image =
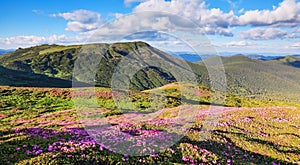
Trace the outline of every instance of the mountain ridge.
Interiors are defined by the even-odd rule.
[[[128,57],[137,60],[155,58],[157,63],[164,61],[168,62],[180,70],[185,70],[184,64],[190,67],[195,74],[198,83],[205,85],[209,87],[210,83],[209,75],[205,64],[205,60],[214,60],[214,58],[220,58],[224,65],[215,67],[224,67],[227,80],[227,91],[231,93],[248,97],[259,97],[265,99],[275,99],[290,100],[297,99],[300,88],[300,69],[288,62],[295,62],[295,59],[287,56],[288,60],[283,61],[282,58],[267,61],[249,58],[245,56],[217,57],[208,58],[198,62],[189,62],[182,59],[176,58],[144,42],[122,42],[109,44],[104,43],[94,44],[87,44],[92,47],[95,46],[103,47],[102,60],[97,71],[94,83],[98,86],[111,86],[111,79],[115,69],[122,60]],[[69,46],[55,45],[42,45],[23,49],[17,49],[16,51],[0,56],[0,66],[11,71],[23,72],[27,74],[36,75],[44,75],[47,77],[68,81],[72,81],[74,64],[80,52],[85,45],[73,45]],[[134,74],[130,81],[130,88],[136,90],[146,90],[162,86],[176,81],[175,77],[167,70],[157,67],[147,67],[147,61],[142,61],[145,62],[132,67],[138,67],[140,65],[145,68]],[[85,65],[94,62],[93,59],[87,59]],[[19,80],[15,80],[7,84],[14,85]],[[169,66],[165,66],[167,69]]]

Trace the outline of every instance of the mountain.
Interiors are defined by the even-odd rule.
[[[15,51],[7,54],[0,57],[0,65],[10,70],[21,71],[25,73],[42,74],[51,77],[69,81],[72,80],[74,64],[79,55],[84,58],[89,57],[84,60],[86,65],[86,66],[81,69],[90,69],[87,67],[95,61],[88,55],[93,52],[89,52],[85,55],[84,49],[90,47],[94,50],[102,49],[105,50],[98,55],[102,57],[94,82],[87,82],[90,83],[94,83],[99,86],[110,86],[111,79],[115,69],[123,58],[130,55],[133,60],[146,58],[150,57],[157,60],[154,62],[165,61],[177,62],[178,64],[174,63],[174,66],[179,66],[182,61],[171,56],[142,42],[133,42],[131,43],[98,44],[65,46],[55,45],[42,45],[24,49],[18,49]],[[167,84],[175,81],[175,78],[170,74],[157,67],[146,67],[134,75],[131,81],[131,88],[140,90],[145,89],[149,89]],[[78,81],[90,71],[77,76]],[[15,85],[18,82],[11,82],[11,85]]]
[[[64,80],[56,78],[49,77],[45,75],[39,74],[34,74],[34,73],[18,71],[5,68],[1,66],[0,67],[0,75],[1,73],[0,82],[1,86],[17,86],[36,87],[71,87],[72,85],[71,81]]]
[[[13,49],[0,49],[0,56],[7,53],[14,51]]]
[[[278,99],[286,101],[289,100],[298,100],[299,96],[300,88],[300,69],[296,67],[291,66],[277,60],[269,61],[263,61],[254,59],[244,56],[233,56],[231,57],[219,57],[222,59],[227,79],[227,86],[229,92],[250,97],[258,97],[263,98]],[[202,61],[197,64],[204,66],[204,61]],[[212,58],[207,60],[213,60]]]
[[[252,59],[262,60],[263,61],[274,60],[276,59],[286,57],[283,55],[270,55],[252,54],[244,54],[233,52],[221,52],[220,51],[219,56],[225,57],[240,56],[244,56],[248,57]],[[166,53],[168,53],[173,56],[177,58],[180,58],[190,62],[198,62],[205,59],[210,58],[214,55],[201,55],[199,56],[198,54],[191,52],[172,52],[170,51]],[[296,55],[291,55],[295,57],[300,57],[300,55],[294,54]]]
[[[250,58],[255,59],[266,61],[269,60],[273,60],[277,58],[284,57],[282,56],[270,56],[262,55],[253,54],[249,55],[245,55]]]
[[[209,74],[204,62],[216,60],[217,57],[208,58],[198,62],[190,62],[186,61],[181,58],[177,58],[157,49],[146,43],[142,42],[129,42],[125,43],[76,45],[69,46],[53,45],[42,45],[24,49],[19,49],[0,57],[0,65],[4,75],[0,79],[0,85],[11,85],[32,86],[38,81],[45,85],[50,83],[55,86],[59,86],[72,80],[73,70],[77,59],[82,62],[76,65],[82,71],[75,74],[75,81],[87,83],[94,83],[98,86],[111,86],[112,79],[116,77],[116,82],[122,84],[124,80],[130,78],[130,88],[136,90],[142,90],[156,88],[177,81],[178,77],[189,77],[191,70],[186,69],[190,67],[194,73],[198,83],[211,87]],[[222,61],[226,76],[227,84],[219,84],[227,87],[227,91],[232,94],[241,95],[247,97],[265,99],[272,99],[284,101],[299,101],[300,91],[300,77],[299,58],[289,56],[266,61],[254,59],[244,56],[232,56],[230,57],[220,57]],[[88,79],[91,75],[93,66],[97,66],[93,79]],[[95,59],[102,56],[100,64]],[[37,80],[33,78],[41,76],[45,76]],[[151,66],[152,64],[157,64],[162,67]],[[216,69],[223,66],[214,66]],[[30,76],[32,79],[25,79]],[[130,73],[133,77],[129,77]],[[115,75],[119,76],[113,77]]]
[[[172,52],[168,51],[170,52],[166,52],[173,56],[177,58],[178,58],[191,62],[197,62],[210,57],[210,55],[201,55],[199,56],[198,54],[190,52]]]
[[[271,61],[271,62],[276,63],[283,64],[295,67],[300,68],[300,57],[298,56],[299,57],[295,56],[287,56],[283,57],[279,57]]]

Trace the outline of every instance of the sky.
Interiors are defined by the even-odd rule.
[[[262,54],[275,55],[300,54],[300,0],[270,0],[266,1],[256,0],[75,0],[45,0],[41,1],[31,0],[1,0],[1,6],[0,49],[15,49],[21,47],[28,47],[43,44],[61,44],[65,45],[95,42],[112,42],[138,40],[147,42],[166,51],[202,51],[202,53],[214,52],[219,53],[229,52],[249,54]]]

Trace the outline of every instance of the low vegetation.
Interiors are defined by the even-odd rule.
[[[198,82],[207,86],[211,86],[207,69],[203,61],[193,63],[175,58],[143,42],[130,42],[126,43],[102,44],[78,45],[67,46],[55,45],[44,45],[36,46],[24,49],[18,49],[15,51],[4,55],[0,57],[0,72],[6,72],[10,73],[0,77],[0,85],[21,86],[37,86],[37,82],[46,87],[51,84],[51,87],[70,87],[73,74],[74,65],[79,55],[84,58],[83,63],[77,68],[83,71],[81,73],[73,78],[86,83],[94,83],[98,86],[105,87],[109,87],[116,68],[124,58],[128,58],[132,61],[141,60],[137,63],[142,64],[144,59],[149,59],[149,57],[157,62],[162,61],[167,61],[176,66],[184,64],[190,67],[194,72]],[[249,98],[269,100],[278,100],[286,102],[299,102],[300,83],[299,59],[293,56],[289,56],[267,61],[256,60],[243,56],[235,56],[231,57],[221,57],[225,71],[227,82],[226,86],[229,93]],[[162,67],[147,66],[143,69],[138,69],[136,73],[131,77],[130,89],[143,91],[144,90],[156,88],[176,81],[175,77],[167,70],[162,68],[170,68],[162,63]],[[94,81],[86,82],[84,78],[90,72],[89,67],[95,60],[95,58],[88,58],[91,53],[102,58],[101,62],[97,66],[97,70]],[[122,72],[126,73],[139,66],[132,63],[130,69],[122,68]],[[90,47],[97,51],[89,51]],[[214,60],[214,58],[209,58],[205,60]],[[177,73],[183,76],[184,73]]]
[[[149,99],[157,97],[163,99],[165,107],[159,110],[159,114],[150,121],[146,122],[132,123],[123,116],[130,118],[131,113],[124,113],[115,106],[111,90],[106,88],[97,88],[95,93],[102,117],[106,117],[115,127],[136,137],[150,136],[154,133],[158,133],[168,127],[174,117],[178,116],[178,112],[182,110],[196,110],[198,115],[196,115],[192,126],[186,133],[183,138],[168,149],[164,149],[158,153],[145,156],[134,156],[115,153],[109,147],[97,143],[86,131],[74,106],[72,99],[77,94],[67,88],[24,88],[0,87],[0,157],[2,164],[202,164],[298,164],[300,160],[300,149],[299,144],[300,140],[299,127],[300,108],[289,106],[281,101],[281,106],[276,106],[280,102],[268,102],[251,99],[240,98],[232,95],[227,100],[228,107],[223,109],[212,130],[203,129],[208,110],[211,93],[208,87],[200,86],[198,91],[193,90],[191,85],[185,84],[196,94],[183,97],[200,101],[200,105],[181,101],[179,96],[180,90],[178,84],[171,84],[163,87],[142,92],[131,92],[128,100],[134,103],[138,112],[146,111],[149,106]],[[232,103],[241,107],[229,107]],[[165,92],[164,97],[160,96],[161,91]],[[200,138],[208,134],[207,139]],[[153,94],[151,98],[149,93]]]
[[[226,87],[227,91],[223,92],[213,88],[210,83],[210,76],[205,65],[205,61],[193,63],[174,58],[144,42],[132,42],[130,43],[98,44],[63,46],[59,45],[42,45],[24,49],[20,48],[13,52],[0,56],[0,156],[1,164],[229,164],[269,164],[273,165],[294,164],[300,164],[300,136],[299,132],[300,118],[300,80],[299,59],[289,56],[268,61],[254,60],[244,56],[222,57],[227,83],[221,84]],[[175,76],[167,70],[171,66],[175,68],[176,74],[186,76],[186,69],[181,68],[186,65],[191,68],[198,83],[176,82]],[[124,73],[117,77],[122,80],[130,79],[129,89],[117,83],[120,88],[110,88],[113,76],[120,72]],[[162,67],[146,66],[146,62],[133,62],[137,59],[153,59]],[[85,66],[96,66],[95,78],[90,78],[91,68]],[[79,83],[80,88],[71,88],[73,76],[74,82]],[[73,75],[74,65],[82,71]],[[80,55],[82,59],[78,66],[74,64]],[[116,151],[121,147],[126,148],[126,153]],[[94,61],[98,57],[103,58],[99,64]],[[122,60],[129,58],[125,66],[122,65]],[[171,65],[166,64],[161,61],[169,61]],[[213,70],[223,66],[213,66]],[[119,133],[127,136],[120,138]],[[91,83],[97,86],[91,89]],[[114,69],[122,67],[119,72]],[[138,155],[133,156],[131,151]],[[205,60],[215,60],[211,58]],[[143,140],[148,140],[146,144]]]

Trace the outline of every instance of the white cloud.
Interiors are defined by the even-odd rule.
[[[291,38],[295,38],[299,37],[297,34],[293,33],[288,33],[287,31],[279,29],[280,28],[255,28],[245,31],[243,31],[238,34],[238,37],[246,39],[259,40],[263,40],[280,39]]]
[[[206,26],[227,28],[230,26],[245,26],[249,25],[256,26],[266,26],[270,25],[275,26],[298,26],[300,23],[300,3],[295,0],[283,0],[278,6],[274,6],[272,10],[254,10],[244,11],[244,9],[239,10],[238,13],[245,13],[240,16],[235,15],[233,11],[229,11],[228,13],[224,13],[223,11],[218,8],[213,8],[209,9],[204,1],[198,0],[184,0],[186,1],[178,0],[167,1],[163,0],[148,0],[137,5],[133,12],[152,11],[162,11],[167,12],[188,18],[190,18],[201,26]],[[237,5],[230,0],[226,0],[234,9]]]
[[[169,1],[163,0],[124,0],[124,4],[128,5],[135,2],[140,2],[133,10],[133,13],[141,13],[139,14],[127,15],[116,13],[115,16],[117,20],[102,28],[104,22],[101,18],[100,14],[96,12],[85,10],[77,10],[70,12],[52,14],[53,17],[60,17],[68,21],[65,30],[75,32],[80,32],[74,40],[81,40],[81,38],[88,38],[87,35],[93,35],[97,39],[113,39],[115,36],[126,35],[140,31],[155,30],[168,31],[172,31],[180,29],[190,30],[199,33],[212,35],[233,36],[231,26],[245,26],[249,25],[256,26],[264,26],[268,25],[277,26],[295,26],[300,24],[300,3],[295,0],[283,0],[278,6],[274,6],[272,10],[255,10],[245,11],[242,8],[238,13],[245,13],[240,16],[235,15],[233,11],[225,12],[218,8],[208,8],[208,7],[204,0],[173,0]],[[246,39],[261,40],[292,38],[299,38],[299,29],[294,32],[290,32],[276,28],[271,27],[266,29],[260,28],[256,28],[246,31],[238,33],[238,37]],[[237,4],[230,0],[225,0],[230,4],[232,8],[236,8]],[[191,19],[191,21],[185,20],[186,18]],[[38,12],[34,10],[33,12]]]
[[[243,8],[239,10],[238,13],[240,14],[244,13],[244,8]]]
[[[300,42],[296,42],[291,45],[290,46],[290,47],[295,48],[300,48]]]
[[[241,27],[250,25],[255,27],[249,30],[241,32],[237,32],[237,37],[245,39],[258,40],[286,39],[289,38],[300,38],[300,3],[295,0],[284,0],[278,5],[269,10],[254,10],[246,11],[243,9],[237,12],[242,16],[237,16],[233,11],[225,12],[218,8],[209,8],[204,0],[173,0],[169,1],[163,0],[124,0],[124,4],[128,5],[135,2],[140,2],[133,10],[133,15],[127,15],[118,12],[114,14],[116,20],[101,28],[104,22],[101,18],[100,14],[96,12],[85,10],[77,10],[69,12],[53,14],[50,16],[63,18],[68,21],[66,31],[80,32],[75,37],[59,36],[54,35],[50,37],[28,36],[21,36],[6,38],[0,38],[0,44],[9,45],[34,45],[44,43],[72,43],[86,41],[105,42],[141,31],[162,31],[173,32],[180,29],[194,33],[228,36],[233,36],[232,27]],[[222,44],[229,47],[248,46],[254,43],[247,41],[234,41]],[[227,3],[231,3],[233,8],[237,6],[230,0]],[[267,26],[263,28],[255,28],[257,26]],[[286,26],[285,31],[279,27]],[[292,28],[289,26],[297,26]]]
[[[131,3],[138,2],[143,2],[148,0],[124,0],[124,4],[127,6],[130,6]]]
[[[171,34],[180,31],[192,33],[203,34],[209,34],[213,35],[217,34],[227,36],[232,36],[233,34],[229,28],[217,27],[212,25],[200,26],[191,21],[179,16],[171,14],[159,12],[139,12],[131,15],[118,15],[118,19],[96,30],[83,33],[80,35],[90,35],[89,41],[95,42],[98,41],[107,41],[118,40],[123,37],[124,37],[133,33],[149,31],[163,31]],[[157,41],[160,38],[156,38]],[[148,37],[143,38],[147,39]]]
[[[254,43],[252,42],[247,41],[243,40],[244,41],[234,41],[227,43],[226,42],[226,46],[233,46],[242,47],[254,45]]]
[[[241,15],[239,18],[239,25],[265,26],[269,25],[276,26],[289,26],[287,27],[298,26],[300,23],[300,3],[295,0],[282,0],[284,1],[280,3],[278,7],[274,6],[272,10],[254,10],[246,11],[245,14]]]
[[[3,38],[0,39],[1,43],[1,44],[8,45],[14,44],[18,45],[31,44],[38,44],[45,41],[45,37],[29,36],[15,36],[17,37]]]
[[[57,17],[61,17],[67,20],[78,21],[78,22],[87,23],[92,23],[98,21],[99,18],[100,20],[100,14],[98,13],[86,10],[76,10],[72,12],[71,12],[55,14],[53,16]]]
[[[59,44],[76,43],[84,41],[85,38],[79,37],[80,36],[74,37],[69,37],[65,35],[54,35],[47,37],[36,36],[30,35],[32,36],[18,36],[14,37],[0,38],[0,42],[1,48],[6,49],[21,47],[25,47],[38,45],[43,44]]]
[[[173,0],[169,1],[163,0],[124,0],[125,5],[135,2],[141,2],[133,10],[134,15],[126,15],[118,13],[115,14],[116,21],[110,24],[109,27],[101,27],[101,32],[96,32],[100,35],[107,37],[117,35],[127,34],[136,32],[140,30],[154,30],[171,31],[181,29],[189,29],[200,33],[212,35],[233,36],[231,27],[238,26],[245,26],[249,25],[258,26],[264,26],[268,25],[279,26],[294,26],[300,24],[300,10],[299,3],[294,0],[284,0],[278,7],[274,6],[272,10],[254,10],[248,11],[240,10],[240,13],[246,13],[240,16],[235,15],[233,11],[225,12],[218,8],[213,8],[209,9],[204,0]],[[64,13],[54,14],[53,17],[61,17],[68,20],[66,31],[83,32],[87,32],[91,35],[93,31],[103,25],[100,14],[91,11],[83,10],[76,10],[76,11]],[[284,31],[279,29],[274,29],[264,30],[254,29],[248,32],[243,32],[239,35],[242,38],[257,39],[273,39],[286,37],[287,38],[295,38],[300,36],[294,34],[288,34]],[[191,19],[191,21],[185,20],[186,18]],[[227,1],[233,5],[230,0]],[[267,34],[262,33],[267,32]]]
[[[86,10],[76,10],[72,12],[60,13],[56,14],[52,14],[51,16],[56,17],[61,17],[68,21],[66,30],[69,31],[77,32],[81,32],[93,30],[99,28],[103,23],[103,21],[101,19],[101,15],[98,13]]]
[[[227,35],[231,36],[232,34],[228,27],[232,24],[236,24],[238,19],[231,10],[229,13],[225,13],[219,9],[214,8],[212,9],[208,9],[204,1],[192,0],[184,0],[186,1],[178,0],[167,1],[163,0],[150,0],[142,3],[135,7],[134,12],[143,12],[147,11],[154,12],[164,12],[173,14],[179,16],[181,16],[186,19],[187,18],[192,20],[202,28],[201,32],[209,34],[214,34]],[[178,26],[181,24],[174,24]],[[173,21],[175,20],[170,20]]]
[[[231,9],[236,9],[237,8],[237,4],[231,0],[226,0],[228,4],[229,4]]]
[[[300,33],[300,28],[299,28],[294,31],[296,33]]]
[[[35,10],[37,9],[31,11],[34,13],[37,14],[43,14],[45,13],[41,10]]]
[[[230,29],[226,28],[216,27],[207,26],[202,28],[201,28],[200,32],[204,34],[211,35],[217,35],[215,34],[226,36],[233,36],[233,35]]]
[[[224,13],[219,9],[216,8],[208,9],[205,3],[205,1],[193,0],[184,0],[186,1],[178,0],[167,1],[163,0],[149,0],[138,5],[134,10],[134,12],[152,11],[160,11],[167,12],[180,16],[191,19],[196,22],[202,25],[216,25],[222,27],[226,27],[231,24],[235,24],[235,21],[237,21],[237,18],[231,10],[229,13]]]

